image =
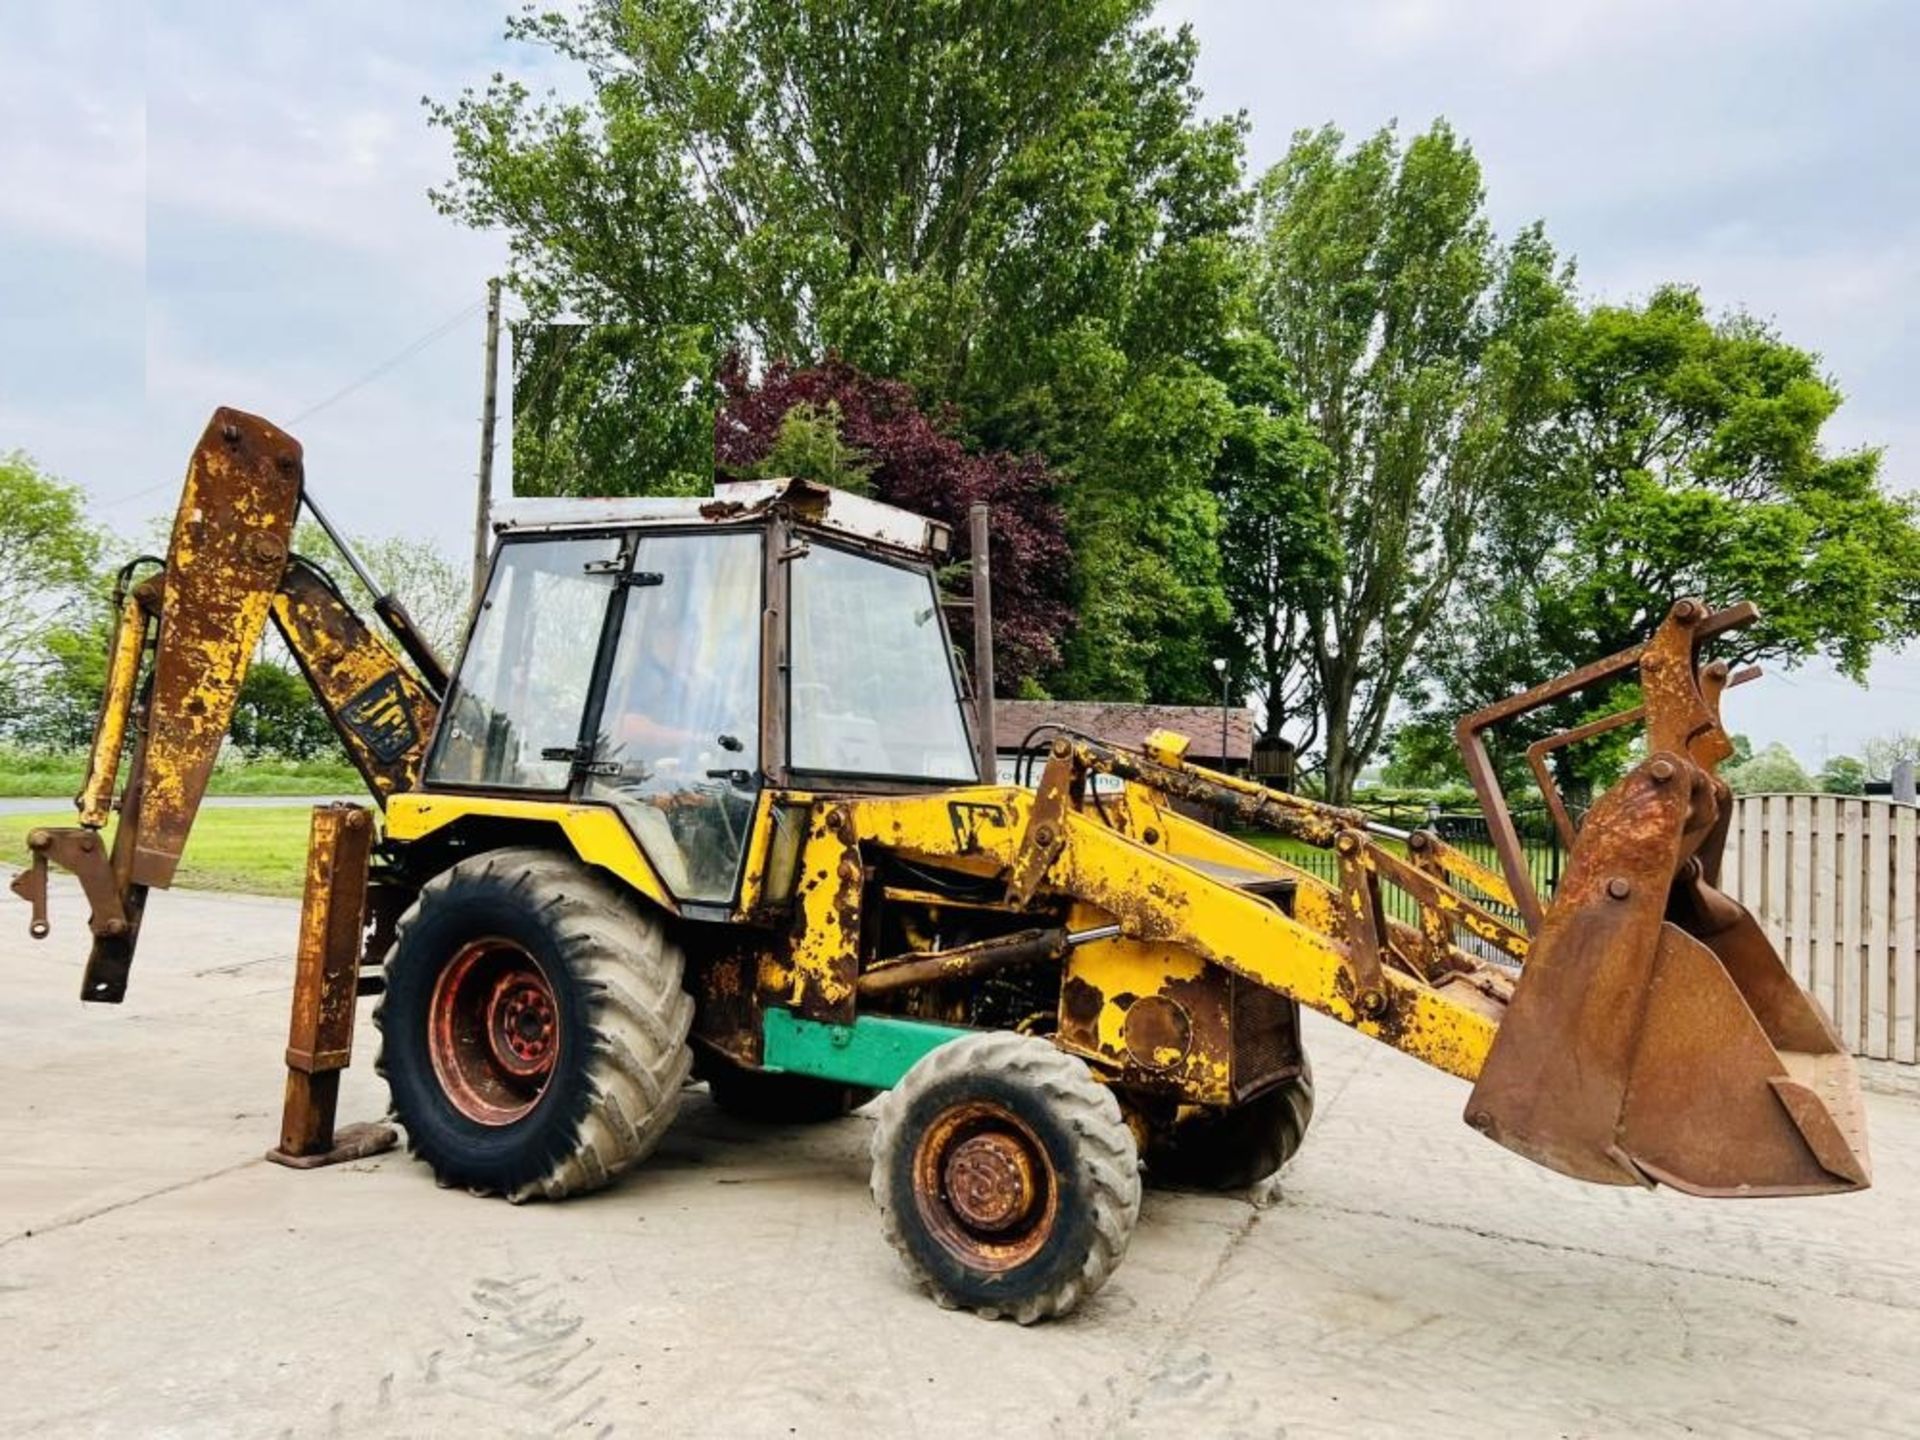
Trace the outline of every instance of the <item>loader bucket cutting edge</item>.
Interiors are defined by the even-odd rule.
[[[1652,755],[1594,807],[1576,841],[1565,878],[1543,923],[1468,1104],[1467,1122],[1515,1152],[1570,1176],[1599,1183],[1665,1185],[1696,1195],[1722,1197],[1807,1195],[1864,1189],[1871,1183],[1860,1090],[1853,1061],[1829,1023],[1793,978],[1749,913],[1707,883],[1695,854],[1716,830],[1727,792],[1710,772],[1677,753]]]

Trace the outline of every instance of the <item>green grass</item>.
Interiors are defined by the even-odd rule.
[[[302,761],[264,759],[250,762],[229,761],[216,767],[207,792],[214,795],[284,795],[289,796],[359,794],[365,783],[345,761],[329,759]],[[85,757],[77,752],[50,752],[0,746],[0,797],[65,797],[76,793],[82,782]]]
[[[1265,832],[1235,832],[1235,838],[1267,852],[1337,887],[1339,880],[1338,861],[1334,853],[1299,841]],[[1543,900],[1551,896],[1552,857],[1548,847],[1529,843],[1524,845],[1530,875]],[[1413,897],[1393,884],[1382,885],[1383,900],[1391,918],[1412,922],[1418,920],[1419,908]],[[1381,847],[1404,859],[1407,853],[1403,842],[1381,839]],[[1494,855],[1480,851],[1478,857],[1498,874],[1502,868]],[[1479,898],[1469,887],[1465,893],[1472,897]]]
[[[302,887],[310,810],[302,805],[250,808],[203,808],[196,821],[175,882],[182,887],[298,897]],[[1331,880],[1336,874],[1331,853],[1286,837],[1256,832],[1236,837]],[[71,809],[40,814],[0,816],[0,863],[21,864],[26,858],[25,834],[36,826],[74,824]],[[339,793],[357,788],[351,780],[330,790],[308,793]],[[1385,842],[1388,849],[1405,853],[1396,842]]]
[[[297,897],[302,891],[310,812],[306,806],[205,809],[198,815],[174,882],[177,887]],[[20,865],[27,861],[26,833],[37,826],[69,825],[75,822],[72,810],[42,814],[0,816],[0,863]]]
[[[1283,860],[1301,867],[1330,874],[1334,873],[1337,863],[1333,851],[1314,846],[1291,838],[1260,831],[1234,831],[1233,838],[1274,855]],[[1381,845],[1390,851],[1404,857],[1406,848],[1398,841],[1382,840]]]

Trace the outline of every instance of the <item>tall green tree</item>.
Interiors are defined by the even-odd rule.
[[[1721,774],[1735,794],[1781,793],[1803,794],[1813,792],[1817,787],[1798,760],[1784,744],[1775,741],[1743,761],[1726,766]]]
[[[43,643],[49,629],[69,619],[91,583],[101,550],[101,535],[87,519],[81,490],[48,474],[23,452],[0,455],[0,722],[16,726],[33,703],[47,664]]]
[[[1338,581],[1340,552],[1324,474],[1330,458],[1315,429],[1304,419],[1277,352],[1264,336],[1246,333],[1231,340],[1229,395],[1235,407],[1214,476],[1222,510],[1220,549],[1224,584],[1237,627],[1234,670],[1261,699],[1269,733],[1284,731],[1302,753],[1317,749],[1320,713],[1317,670],[1310,662],[1303,618],[1311,601]]]
[[[955,395],[973,427],[994,447],[1039,452],[1067,482],[1064,498],[1074,545],[1077,624],[1051,688],[1062,696],[1206,703],[1219,694],[1211,660],[1233,647],[1235,625],[1220,550],[1224,528],[1218,472],[1229,440],[1245,420],[1233,390],[1236,343],[1252,320],[1243,230],[1251,207],[1243,182],[1243,121],[1197,119],[1193,37],[1141,31],[1090,77],[1078,111],[1045,146],[1030,147],[1008,179],[1006,240],[987,275],[983,321]]]
[[[701,494],[711,485],[714,398],[705,382],[688,380],[705,374],[709,351],[689,341],[677,349],[636,325],[620,323],[586,324],[527,320],[513,325],[510,353],[512,380],[511,448],[514,492],[523,495],[589,495],[609,493]]]
[[[1289,153],[1261,182],[1256,233],[1260,320],[1289,370],[1325,452],[1316,506],[1332,529],[1330,582],[1303,591],[1287,622],[1297,628],[1296,654],[1317,698],[1328,796],[1342,802],[1383,737],[1401,686],[1454,592],[1481,531],[1527,470],[1536,429],[1552,404],[1552,338],[1565,321],[1570,274],[1536,225],[1501,247],[1485,217],[1481,170],[1469,147],[1443,121],[1404,144],[1390,127],[1351,147],[1333,127],[1297,135]]]
[[[590,92],[582,102],[541,101],[507,77],[430,110],[453,141],[455,177],[436,197],[461,222],[508,232],[517,287],[538,320],[570,318],[597,328],[516,346],[516,383],[530,396],[515,463],[540,489],[681,490],[705,473],[716,364],[736,350],[752,365],[844,359],[875,375],[907,380],[930,406],[952,404],[977,448],[1043,456],[1064,481],[1083,621],[1052,684],[1059,693],[1203,700],[1230,617],[1218,557],[1220,514],[1212,477],[1233,410],[1217,350],[1245,276],[1235,234],[1246,217],[1240,118],[1199,119],[1192,36],[1150,28],[1146,0],[898,0],[881,6],[856,0],[636,0],[510,21],[511,31],[578,66]],[[560,348],[571,350],[575,379],[546,368]]]
[[[929,397],[951,397],[996,289],[992,272],[1020,248],[1020,227],[1032,224],[1034,158],[1078,126],[1086,96],[1140,44],[1144,0],[903,0],[879,6],[850,0],[606,0],[572,14],[528,12],[509,21],[509,33],[578,66],[592,90],[583,103],[535,99],[520,81],[501,77],[429,112],[453,139],[456,176],[436,199],[464,223],[505,228],[512,244],[515,285],[539,320],[566,316],[619,326],[621,382],[638,401],[705,384],[729,349],[802,361],[835,349],[866,369],[913,380]],[[662,473],[687,459],[667,444]]]
[[[1812,356],[1743,313],[1713,319],[1692,289],[1667,286],[1641,306],[1600,306],[1576,330],[1563,367],[1566,389],[1551,443],[1555,474],[1535,513],[1554,527],[1547,537],[1522,529],[1515,558],[1543,582],[1535,608],[1538,637],[1557,657],[1616,648],[1641,639],[1679,595],[1696,593],[1718,604],[1747,597],[1762,607],[1763,620],[1736,641],[1742,658],[1794,661],[1825,652],[1846,675],[1861,679],[1877,646],[1911,637],[1920,625],[1920,537],[1913,500],[1888,493],[1879,479],[1879,451],[1826,454],[1818,436],[1842,399]]]
[[[1535,448],[1537,483],[1483,535],[1472,599],[1453,616],[1454,644],[1428,678],[1437,705],[1425,728],[1438,730],[1441,710],[1467,709],[1647,638],[1676,598],[1693,594],[1717,606],[1748,598],[1762,611],[1761,623],[1727,638],[1720,650],[1731,658],[1793,664],[1819,653],[1861,680],[1876,648],[1920,635],[1920,507],[1883,486],[1877,450],[1831,454],[1819,435],[1842,399],[1813,356],[1746,314],[1712,317],[1693,289],[1669,285],[1640,304],[1595,306],[1566,334],[1557,359],[1557,404]],[[1562,779],[1582,789],[1605,780],[1619,758],[1617,750],[1562,768]],[[1725,701],[1731,716],[1752,692],[1736,690]],[[1593,707],[1632,703],[1626,693]]]
[[[1820,790],[1826,793],[1844,795],[1863,795],[1868,776],[1866,764],[1855,756],[1837,755],[1828,759],[1816,778]]]

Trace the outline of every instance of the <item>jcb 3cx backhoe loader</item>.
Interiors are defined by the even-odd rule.
[[[370,1143],[332,1125],[334,1088],[350,1049],[354,994],[379,993],[380,1066],[411,1149],[446,1183],[521,1200],[599,1188],[647,1155],[669,1123],[691,1074],[731,1113],[788,1121],[833,1117],[880,1090],[871,1185],[890,1239],[938,1300],[1025,1322],[1069,1310],[1109,1278],[1139,1212],[1141,1174],[1230,1188],[1272,1173],[1299,1145],[1312,1108],[1301,1004],[1472,1083],[1466,1121],[1490,1139],[1571,1177],[1714,1196],[1804,1195],[1862,1189],[1870,1180],[1856,1075],[1838,1037],[1743,909],[1715,886],[1729,812],[1718,701],[1728,673],[1702,650],[1754,612],[1680,599],[1649,641],[1462,722],[1462,745],[1506,864],[1497,874],[1443,843],[1185,763],[1183,739],[1162,733],[1137,753],[1077,733],[1052,736],[1034,790],[995,782],[988,701],[962,683],[933,575],[950,541],[944,527],[864,498],[783,481],[720,486],[713,500],[525,500],[500,524],[490,580],[456,671],[446,674],[389,596],[374,606],[411,664],[373,635],[321,569],[288,551],[303,490],[300,446],[260,418],[220,410],[199,442],[165,562],[144,580],[122,575],[119,628],[77,827],[33,834],[33,865],[16,883],[44,934],[47,862],[76,872],[93,907],[83,1000],[121,999],[148,891],[171,881],[248,662],[271,615],[380,807],[316,809],[297,969],[283,1160],[321,1164]],[[1483,744],[1499,721],[1625,675],[1643,688],[1646,756],[1572,828],[1569,868],[1549,903],[1537,897]],[[1175,811],[1191,801],[1336,855],[1335,885]],[[115,806],[116,766],[130,739],[130,774]]]

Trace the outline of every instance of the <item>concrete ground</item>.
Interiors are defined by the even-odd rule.
[[[1150,1195],[1128,1259],[1105,1290],[1071,1320],[1028,1330],[940,1310],[912,1290],[881,1238],[867,1194],[866,1118],[805,1131],[750,1132],[693,1095],[661,1153],[610,1192],[562,1205],[512,1206],[444,1190],[401,1154],[315,1173],[288,1172],[259,1158],[276,1134],[294,905],[182,893],[155,896],[128,1003],[118,1009],[77,1003],[84,907],[71,886],[56,895],[54,938],[28,942],[24,909],[0,910],[0,1387],[0,1434],[417,1435],[434,1433],[887,1436],[1690,1434],[1914,1436],[1920,1427],[1920,1099],[1869,1096],[1878,1188],[1843,1199],[1733,1203],[1580,1186],[1528,1166],[1459,1123],[1465,1087],[1316,1019],[1309,1034],[1321,1083],[1319,1114],[1304,1151],[1264,1209],[1236,1198]],[[374,1118],[384,1107],[366,1046],[345,1087],[342,1120]]]

